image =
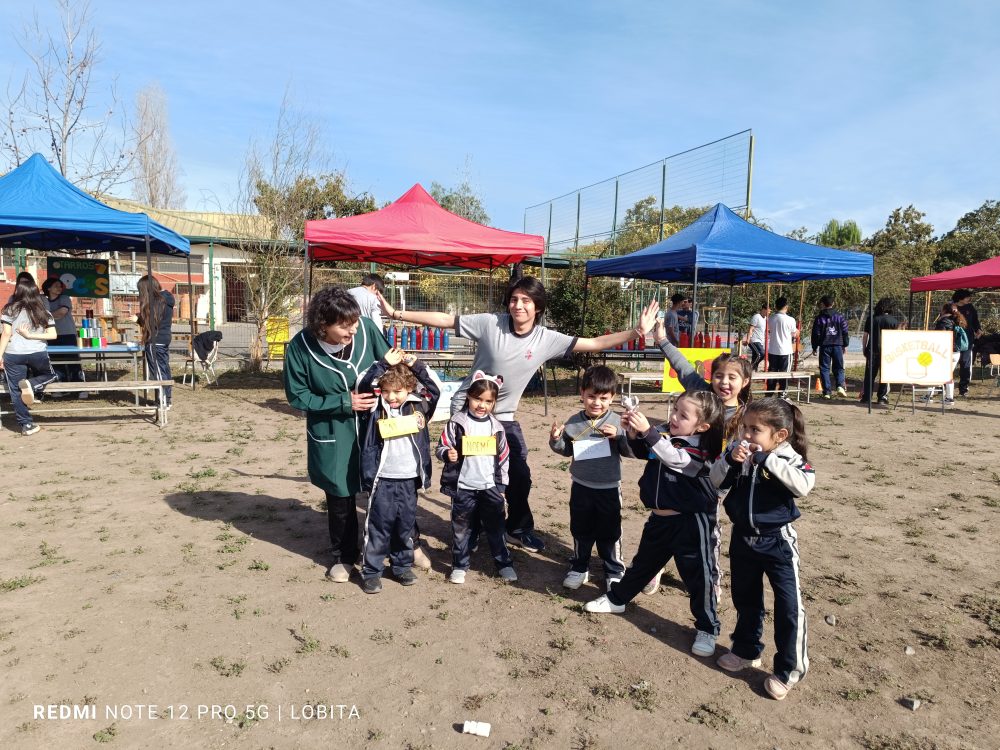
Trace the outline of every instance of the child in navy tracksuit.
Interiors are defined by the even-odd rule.
[[[508,480],[509,450],[504,427],[492,414],[503,378],[489,376],[481,371],[476,371],[467,393],[464,408],[452,416],[441,435],[436,455],[446,463],[441,476],[441,492],[452,498],[453,564],[449,582],[463,585],[470,564],[471,548],[480,524],[486,533],[498,574],[507,581],[514,582],[517,578],[505,539],[505,490]]]
[[[730,547],[731,587],[737,620],[731,651],[719,658],[718,665],[731,672],[760,664],[764,615],[763,579],[766,575],[774,593],[774,673],[766,678],[764,688],[773,699],[782,700],[808,669],[806,616],[800,591],[797,534],[790,523],[801,516],[794,499],[806,496],[813,487],[816,475],[806,459],[807,441],[801,411],[781,398],[765,398],[749,403],[743,416],[742,442],[734,443],[712,469],[711,478],[719,488],[730,488],[723,505],[733,524]]]
[[[431,454],[427,423],[434,410],[441,392],[423,362],[399,349],[390,349],[381,359],[370,367],[358,384],[357,392],[373,392],[377,385],[380,392],[361,450],[362,488],[370,493],[364,531],[362,587],[366,593],[378,593],[382,589],[381,580],[385,556],[389,556],[394,577],[403,585],[412,585],[418,581],[413,571],[414,553],[413,535],[416,515],[418,489],[429,487],[431,475]]]
[[[709,391],[688,391],[678,399],[670,418],[668,436],[651,428],[645,416],[634,410],[626,413],[622,420],[630,436],[630,446],[634,454],[650,456],[639,484],[641,501],[652,511],[642,531],[638,551],[624,577],[611,585],[607,594],[585,605],[585,611],[623,613],[627,602],[635,597],[658,571],[673,557],[682,580],[687,588],[697,631],[691,650],[697,656],[712,656],[720,627],[717,615],[717,595],[713,585],[715,561],[712,538],[713,516],[717,509],[717,493],[710,479],[710,462],[721,452],[724,408],[720,399]]]

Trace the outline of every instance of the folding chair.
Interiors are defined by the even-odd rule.
[[[213,384],[213,376],[216,384],[218,381],[218,376],[214,369],[214,364],[218,356],[220,339],[215,339],[210,348],[203,359],[199,357],[197,348],[192,348],[191,352],[185,361],[182,379],[182,385],[187,384],[187,378],[190,370],[191,384],[193,389],[195,384],[196,370],[196,364],[200,365],[208,384]]]

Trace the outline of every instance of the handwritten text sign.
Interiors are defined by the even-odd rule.
[[[496,438],[494,435],[486,436],[466,436],[462,436],[462,453],[466,456],[495,456],[497,453]]]
[[[378,420],[380,434],[383,439],[387,439],[417,433],[419,429],[419,425],[416,414]]]

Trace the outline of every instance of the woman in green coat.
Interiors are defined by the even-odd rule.
[[[383,334],[371,320],[362,317],[356,301],[344,287],[326,287],[312,297],[306,315],[306,325],[286,346],[284,377],[286,395],[290,406],[306,412],[308,471],[311,482],[326,493],[329,530],[333,554],[332,566],[326,574],[335,582],[346,582],[358,555],[358,520],[354,497],[360,490],[360,436],[364,435],[368,414],[377,399],[373,394],[359,394],[354,390],[364,372],[389,349]]]

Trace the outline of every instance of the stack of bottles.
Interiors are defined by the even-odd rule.
[[[646,336],[641,336],[637,339],[630,339],[624,343],[613,347],[613,350],[626,351],[643,351],[646,347]],[[610,329],[606,329],[605,336],[611,333]]]
[[[113,326],[109,329],[101,325],[101,321],[95,319],[93,310],[87,310],[81,322],[81,326],[78,330],[77,343],[78,348],[102,348],[107,347],[109,343],[116,343],[119,338],[118,330]]]
[[[409,350],[426,351],[443,351],[448,350],[450,343],[450,332],[446,329],[405,325],[398,327],[390,325],[386,332],[386,337],[391,347]]]
[[[703,334],[699,332],[695,334],[693,344],[689,338],[689,334],[685,331],[680,332],[679,348],[713,348],[713,338],[711,334],[707,333]],[[721,335],[715,333],[714,340],[714,348],[721,348],[722,344]]]

